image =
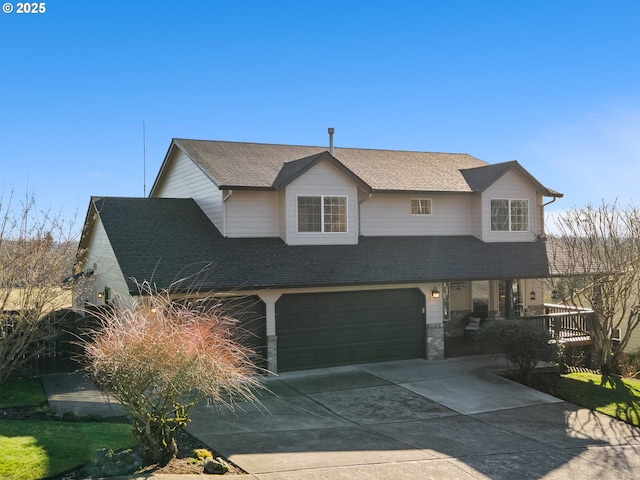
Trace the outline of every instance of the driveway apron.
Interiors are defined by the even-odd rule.
[[[492,355],[441,360],[407,360],[286,373],[265,379],[266,391],[260,393],[261,404],[240,403],[234,411],[219,411],[211,406],[196,406],[188,431],[258,479],[387,479],[391,478],[492,479],[588,478],[615,479],[640,477],[640,431],[636,428],[507,380],[495,373],[507,369],[505,357]]]

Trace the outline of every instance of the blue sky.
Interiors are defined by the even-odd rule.
[[[10,2],[14,12],[0,15],[1,72],[0,77],[0,178],[5,195],[12,189],[21,196],[27,189],[36,195],[40,205],[83,220],[90,195],[143,196],[143,120],[146,127],[146,182],[148,191],[173,137],[309,145],[327,145],[327,127],[334,127],[336,146],[468,153],[493,164],[516,159],[546,186],[566,194],[549,211],[614,200],[637,203],[640,168],[640,2],[620,0],[448,1],[158,1],[150,2],[50,0],[43,14],[17,14],[17,2]]]

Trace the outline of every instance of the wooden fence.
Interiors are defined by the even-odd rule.
[[[84,331],[96,325],[95,317],[82,315],[70,310],[60,310],[48,316],[47,321],[51,322],[58,333],[54,339],[43,341],[39,346],[43,346],[43,352],[31,360],[19,374],[26,375],[38,375],[52,373],[73,372],[80,368],[80,358],[83,353],[83,348],[77,343]],[[5,334],[13,327],[13,320],[7,316],[0,327]]]

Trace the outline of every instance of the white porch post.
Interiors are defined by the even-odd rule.
[[[260,299],[265,302],[266,310],[266,323],[267,345],[267,369],[273,373],[277,373],[277,346],[276,323],[275,315],[276,316],[275,304],[282,294],[281,292],[265,291],[258,294]]]

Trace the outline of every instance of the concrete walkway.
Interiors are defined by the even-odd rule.
[[[98,390],[92,380],[82,373],[67,373],[42,375],[40,379],[48,399],[49,406],[56,417],[70,412],[79,417],[90,415],[98,415],[104,418],[112,417],[125,416],[126,412],[122,408],[115,400],[111,401]]]
[[[251,478],[263,480],[373,479],[555,479],[596,478],[600,480],[640,478],[640,430],[623,423],[506,380],[492,372],[507,368],[502,356],[479,356],[432,361],[418,360],[379,363],[287,373],[264,380],[270,391],[261,393],[262,405],[240,404],[234,413],[202,405],[194,410],[189,432],[245,470],[249,475],[233,478]],[[154,475],[153,478],[183,480],[187,477]],[[79,401],[88,407],[99,403]],[[86,390],[79,390],[78,397],[86,396]]]

